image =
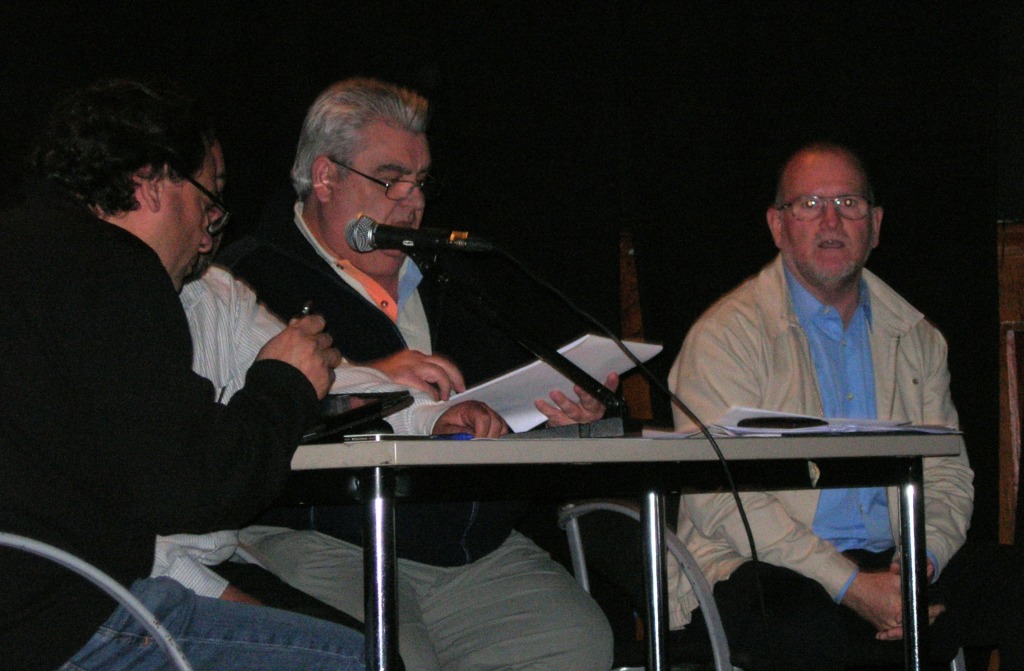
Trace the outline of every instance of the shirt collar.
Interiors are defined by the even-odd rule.
[[[827,319],[838,314],[834,307],[825,305],[810,293],[796,278],[784,264],[783,268],[794,311],[799,321],[803,323],[813,320]],[[859,282],[858,301],[855,311],[862,310],[869,329],[872,322],[872,316],[869,291],[866,282],[862,277]]]
[[[342,261],[330,250],[323,246],[311,232],[303,216],[303,202],[299,199],[294,206],[294,223],[307,241],[313,248],[325,261],[339,272],[348,283],[365,295],[366,291],[359,282],[355,282],[345,271],[342,267]],[[399,272],[398,295],[398,311],[401,311],[409,298],[417,289],[423,278],[422,272],[410,258],[407,256]]]

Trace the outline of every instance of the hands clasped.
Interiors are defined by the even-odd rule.
[[[335,378],[335,368],[341,364],[342,358],[338,350],[332,347],[332,337],[323,330],[326,324],[325,320],[319,315],[309,315],[292,319],[282,332],[266,343],[257,356],[255,360],[276,359],[292,365],[305,375],[315,389],[318,398],[324,398]]]
[[[886,571],[862,571],[855,577],[841,603],[851,608],[878,630],[875,637],[879,640],[900,640],[903,636],[902,594],[900,587],[900,565],[894,561]],[[928,607],[928,620],[930,625],[945,610],[945,606],[931,603]],[[929,580],[934,573],[934,567],[929,560],[927,568],[927,575]]]

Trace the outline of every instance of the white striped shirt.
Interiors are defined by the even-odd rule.
[[[244,384],[246,373],[262,347],[284,328],[284,324],[258,302],[252,290],[223,269],[213,265],[199,279],[186,283],[180,295],[188,320],[193,342],[193,370],[213,382],[219,400],[225,404]],[[202,535],[179,534],[157,538],[152,576],[169,576],[202,596],[218,597],[227,586],[228,582],[206,567],[223,562],[233,556],[237,547],[237,530],[226,530]],[[413,391],[414,405],[390,416],[386,419],[398,434],[428,434],[445,407],[422,392]],[[336,369],[336,379],[331,392],[373,392],[403,390],[408,388],[392,383],[385,374],[370,368],[354,366],[346,362]]]

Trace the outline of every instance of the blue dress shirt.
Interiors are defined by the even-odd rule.
[[[858,304],[849,324],[844,328],[842,317],[835,308],[821,303],[796,280],[787,269],[786,278],[797,319],[806,335],[815,369],[825,416],[867,419],[876,419],[874,375],[870,344],[871,312],[869,293],[862,279]],[[822,489],[812,528],[817,536],[830,542],[840,551],[860,549],[879,552],[894,548],[885,489],[881,487],[844,489]],[[841,601],[853,577],[835,599]]]
[[[422,272],[415,263],[410,259],[405,268],[405,272],[401,274],[397,288],[398,312],[401,313],[406,302],[417,289],[423,278]]]

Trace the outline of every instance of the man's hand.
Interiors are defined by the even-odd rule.
[[[232,585],[228,585],[219,597],[222,600],[240,603],[246,603],[254,605],[263,605],[262,602],[247,593]]]
[[[887,571],[868,572],[863,570],[854,578],[842,602],[878,629],[875,637],[879,640],[897,640],[903,637],[903,623],[900,566],[899,562],[892,562]],[[928,609],[929,625],[946,608],[941,605],[930,605]],[[926,574],[929,581],[934,574],[934,567],[930,559],[927,563]]]
[[[475,401],[465,401],[454,405],[443,413],[434,424],[433,432],[437,434],[470,433],[479,438],[496,438],[509,432],[509,428],[501,416],[485,404]]]
[[[875,638],[882,641],[890,641],[902,639],[904,634],[902,624],[895,627],[877,632]],[[945,611],[945,605],[941,604],[930,604],[928,607],[928,621],[929,625],[933,624],[938,615]]]
[[[338,350],[331,347],[332,339],[330,335],[323,332],[325,321],[320,315],[310,315],[292,319],[284,330],[268,342],[257,355],[256,360],[269,359],[276,359],[292,365],[305,375],[314,388],[319,399],[324,398],[335,378],[334,369],[341,364],[342,358]]]
[[[849,587],[841,603],[849,607],[880,631],[891,629],[900,625],[902,621],[902,601],[899,576],[888,572],[870,572],[862,570],[858,573]]]
[[[443,356],[437,355],[428,355],[416,350],[403,350],[387,357],[365,364],[384,373],[395,383],[410,387],[430,394],[434,400],[447,401],[453,391],[457,392],[466,391],[463,377],[456,365]]]
[[[548,418],[548,426],[555,426],[588,423],[599,419],[604,415],[605,407],[602,403],[575,385],[574,390],[578,397],[579,401],[573,401],[560,391],[554,390],[549,394],[554,405],[542,399],[535,400],[535,407]],[[613,391],[617,391],[619,384],[619,379],[617,374],[613,372],[608,375],[604,386]]]
[[[876,639],[886,641],[899,640],[903,638],[903,630],[902,611],[898,625],[890,628],[881,630],[876,633]],[[928,625],[933,624],[937,616],[946,610],[944,604],[930,604],[928,607]],[[901,568],[899,562],[892,562],[889,567],[888,572],[893,575],[899,577]],[[935,572],[934,566],[928,558],[926,570],[926,580],[930,582]]]

